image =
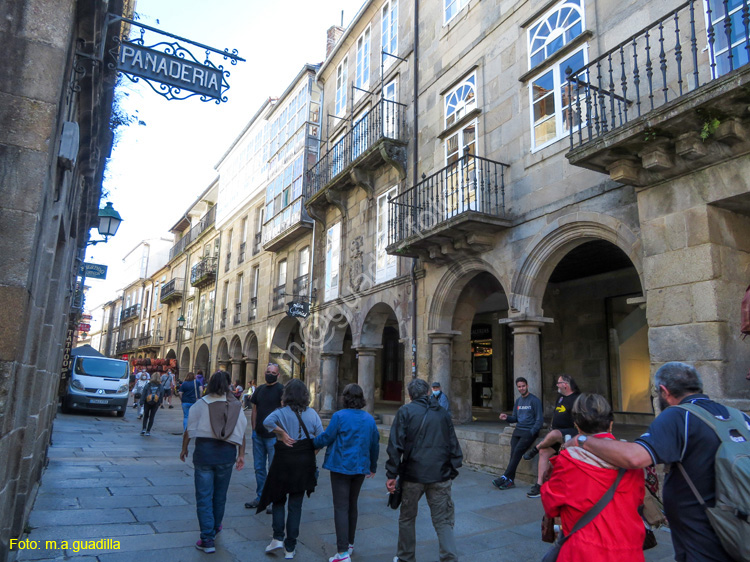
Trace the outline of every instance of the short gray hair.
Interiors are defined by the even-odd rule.
[[[681,398],[688,395],[703,392],[703,386],[701,377],[694,367],[685,363],[679,362],[668,362],[660,367],[654,375],[654,383],[658,391],[659,387],[663,386],[676,398]]]
[[[428,384],[425,380],[419,378],[415,378],[407,385],[407,389],[409,396],[412,401],[417,399],[423,396],[427,396],[430,392],[430,388]]]

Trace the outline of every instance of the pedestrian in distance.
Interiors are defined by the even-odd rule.
[[[526,460],[531,460],[539,453],[537,477],[537,483],[531,487],[526,497],[533,498],[539,497],[544,475],[549,465],[549,459],[559,451],[562,443],[578,433],[573,424],[572,411],[573,405],[580,394],[577,384],[571,376],[564,374],[558,376],[556,384],[559,395],[556,401],[555,408],[548,434],[536,445],[531,447],[522,457]]]
[[[154,422],[156,412],[162,404],[164,393],[164,387],[162,386],[158,372],[154,372],[150,380],[143,390],[140,401],[144,413],[142,427],[141,435],[149,436]]]
[[[279,366],[270,362],[266,368],[265,375],[266,384],[261,385],[252,396],[250,400],[253,406],[251,414],[251,420],[253,451],[253,459],[256,481],[256,497],[250,502],[245,503],[245,509],[255,509],[259,504],[267,474],[274,455],[276,439],[275,435],[264,427],[264,421],[269,414],[281,406],[281,400],[283,392],[283,385],[278,382]]]
[[[438,404],[450,413],[450,403],[448,398],[443,392],[441,387],[441,383],[437,381],[433,381],[431,386],[432,390],[432,395],[435,400],[437,400]]]
[[[564,562],[605,559],[609,562],[638,562],[644,560],[643,549],[645,526],[638,509],[643,504],[645,488],[643,469],[622,470],[580,447],[570,447],[550,460],[552,468],[550,479],[542,485],[541,496],[545,512],[548,517],[560,517],[563,535],[567,537],[560,550],[557,561]],[[572,418],[578,433],[592,440],[615,440],[611,432],[614,419],[612,409],[605,398],[597,394],[581,394],[572,407]],[[612,486],[614,490],[612,497],[600,511],[590,511]],[[590,513],[593,518],[570,535],[575,525]]]
[[[144,370],[138,374],[138,378],[132,391],[134,399],[133,408],[138,408],[139,406],[144,387],[148,384],[149,380],[148,373]],[[143,415],[143,408],[141,405],[140,408],[138,419],[141,419]]]
[[[520,397],[516,399],[511,416],[505,413],[499,414],[499,419],[511,423],[517,423],[511,438],[511,454],[509,462],[503,475],[491,482],[500,490],[505,490],[515,487],[514,481],[517,468],[523,455],[537,437],[543,423],[543,410],[541,402],[537,397],[529,392],[527,380],[519,376],[515,381]]]
[[[397,554],[393,562],[415,562],[416,540],[415,525],[419,501],[424,494],[431,511],[432,523],[438,537],[440,556],[440,562],[457,561],[458,557],[454,534],[455,515],[451,493],[452,481],[457,476],[463,457],[449,413],[430,397],[430,387],[426,381],[416,378],[408,384],[407,389],[411,402],[401,407],[398,411],[391,429],[387,450],[388,458],[386,463],[387,491],[394,494],[399,479],[402,495],[400,510]]]
[[[173,405],[171,404],[172,396],[175,385],[175,377],[170,367],[167,372],[161,376],[161,383],[164,388],[164,400],[167,404],[169,409],[173,409]],[[161,406],[163,409],[163,404]]]
[[[197,379],[199,385],[203,387],[205,391],[207,386],[206,383],[203,372],[202,370],[198,369],[196,372],[196,381]]]
[[[334,413],[325,432],[314,440],[315,449],[327,447],[323,467],[330,471],[331,485],[334,509],[334,520],[336,532],[337,552],[333,557],[329,558],[329,562],[349,562],[353,551],[358,515],[358,497],[365,478],[372,478],[376,471],[379,452],[379,435],[374,417],[362,409],[366,406],[363,390],[359,385],[352,383],[345,387],[343,393],[343,409]]]
[[[203,396],[203,388],[199,385],[193,372],[189,372],[186,377],[185,381],[180,385],[179,392],[183,413],[183,430],[185,431],[187,428],[188,417],[190,408]]]
[[[244,410],[249,410],[252,406],[250,400],[255,389],[254,381],[250,381],[247,387],[243,393],[241,399]]]
[[[314,491],[317,484],[317,472],[313,439],[323,433],[322,423],[316,411],[309,408],[310,394],[304,383],[298,379],[291,379],[283,389],[282,401],[283,407],[275,410],[264,418],[263,427],[277,438],[273,458],[257,509],[258,513],[272,503],[272,525],[273,537],[265,552],[270,553],[283,548],[285,553],[285,559],[291,559],[295,557],[301,519],[302,505],[305,493],[309,496]]]
[[[197,549],[207,553],[215,552],[215,537],[222,529],[222,523],[225,510],[227,492],[230,482],[233,466],[240,471],[244,466],[246,418],[238,401],[230,394],[225,373],[220,371],[211,376],[206,395],[199,399],[189,410],[187,429],[184,433],[180,460],[184,462],[187,457],[190,439],[195,438],[195,446],[193,456],[196,508],[200,529],[200,538],[195,545]]]

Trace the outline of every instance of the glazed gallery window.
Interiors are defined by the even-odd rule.
[[[444,0],[444,24],[446,24],[456,16],[460,10],[468,4],[470,0]]]
[[[586,62],[586,46],[564,59],[556,60],[544,71],[530,81],[530,95],[532,142],[532,150],[539,149],[552,143],[566,135],[571,129],[570,117],[567,112],[569,104],[569,94],[565,71],[569,67],[574,71],[584,66]],[[584,19],[583,0],[565,0],[547,12],[534,24],[528,29],[528,46],[529,68],[532,69],[551,58],[567,44],[582,33],[585,25]]]
[[[388,202],[389,198],[395,197],[397,193],[396,187],[390,189],[384,194],[377,198],[377,212],[376,267],[376,283],[381,283],[397,276],[397,260],[396,256],[391,255],[386,252],[388,240],[390,208],[391,206]]]
[[[396,55],[398,52],[398,7],[397,0],[392,0],[385,3],[382,9],[381,16],[381,41],[382,51]],[[398,59],[382,54],[384,67],[387,68]]]
[[[337,298],[339,294],[340,245],[341,224],[340,222],[328,228],[326,239],[326,254],[325,277],[325,300],[331,300]]]
[[[476,93],[476,74],[472,73],[454,88],[445,95],[445,126],[450,127],[462,119],[469,112],[476,108],[477,104]]]
[[[338,65],[336,73],[336,87],[335,114],[338,116],[342,116],[346,113],[347,99],[347,92],[348,72],[347,68],[348,64],[348,57],[344,57],[343,61]]]
[[[388,101],[383,104],[382,114],[383,124],[383,136],[390,138],[397,138],[400,131],[400,127],[398,107],[396,103],[386,103],[389,102],[398,102],[398,82],[395,78],[394,80],[386,84],[383,89],[383,98]]]
[[[355,86],[363,90],[367,90],[370,77],[370,27],[368,27],[362,35],[357,39],[356,62],[356,69]],[[354,97],[357,99],[366,92],[359,90],[355,90]]]
[[[724,0],[706,0],[706,17],[710,17],[710,24],[714,27],[713,63],[716,63],[713,69],[714,79],[731,71],[729,58],[731,41],[732,68],[736,69],[749,62],[749,53],[745,46],[746,42],[745,38],[746,30],[743,18],[743,0],[730,0],[725,4]],[[727,38],[727,26],[729,26],[729,42]]]

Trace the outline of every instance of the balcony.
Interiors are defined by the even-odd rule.
[[[253,256],[257,255],[260,251],[261,247],[262,232],[257,232],[254,236],[253,246],[252,253]]]
[[[285,305],[285,296],[286,298],[285,289],[285,285],[281,285],[273,288],[272,311],[283,309]]]
[[[199,222],[170,249],[169,256],[170,261],[180,254],[208,228],[215,223],[216,210],[216,206],[212,206],[207,212],[199,221]]]
[[[390,200],[388,253],[393,255],[419,257],[426,261],[445,263],[461,255],[481,253],[493,248],[495,243],[495,233],[510,227],[511,221],[505,216],[505,170],[509,165],[467,154]]]
[[[190,282],[193,287],[202,288],[211,284],[215,281],[218,267],[218,257],[205,257],[193,267],[192,266]]]
[[[748,27],[742,13],[742,2],[709,1],[707,12],[702,13],[703,2],[689,0],[606,53],[568,75],[567,98],[570,102],[566,122],[575,124],[570,133],[570,150],[567,156],[571,164],[607,174],[615,181],[636,186],[647,186],[685,174],[750,151],[750,128],[745,116],[747,108],[747,89],[750,84],[749,46]]]
[[[242,264],[244,262],[246,253],[246,246],[247,246],[246,242],[242,242],[239,247],[238,260],[238,265]]]
[[[403,180],[406,176],[406,146],[408,142],[406,126],[406,106],[394,101],[381,99],[312,167],[308,170],[305,190],[306,200],[305,205],[310,216],[320,221],[325,208],[329,203],[343,208],[340,198],[340,192],[355,186],[361,187],[371,196],[373,192],[374,172],[383,165],[389,165],[397,171]]]
[[[233,322],[234,326],[240,324],[241,320],[242,303],[238,301],[235,305],[235,312]]]
[[[304,297],[308,296],[309,280],[309,274],[305,274],[294,279],[293,284],[293,292],[294,298],[300,297]]]
[[[161,338],[160,337],[159,332],[150,332],[140,336],[138,339],[138,347],[140,348],[159,347]]]
[[[251,321],[255,319],[257,315],[257,297],[251,297],[248,312],[248,321]]]
[[[128,353],[132,351],[135,351],[136,347],[136,338],[130,338],[117,342],[116,347],[116,354],[121,354]]]
[[[140,304],[136,304],[124,309],[123,309],[121,313],[120,318],[121,323],[125,323],[133,320],[137,320],[139,316],[140,310]]]
[[[262,245],[264,250],[269,251],[276,251],[293,242],[312,231],[312,223],[303,207],[304,197],[299,197],[282,211],[263,225],[262,236]]]
[[[169,304],[169,303],[182,300],[184,292],[184,278],[174,278],[162,286],[160,294],[160,302],[164,304]]]
[[[223,308],[221,312],[220,325],[220,329],[222,329],[226,328],[227,322],[227,312],[228,312],[227,308]]]

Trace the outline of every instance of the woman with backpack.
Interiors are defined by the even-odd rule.
[[[160,373],[154,372],[149,382],[144,388],[141,396],[140,403],[144,410],[143,424],[142,428],[141,435],[150,436],[150,432],[152,428],[156,412],[159,408],[162,402],[164,395],[164,388],[160,381]]]

